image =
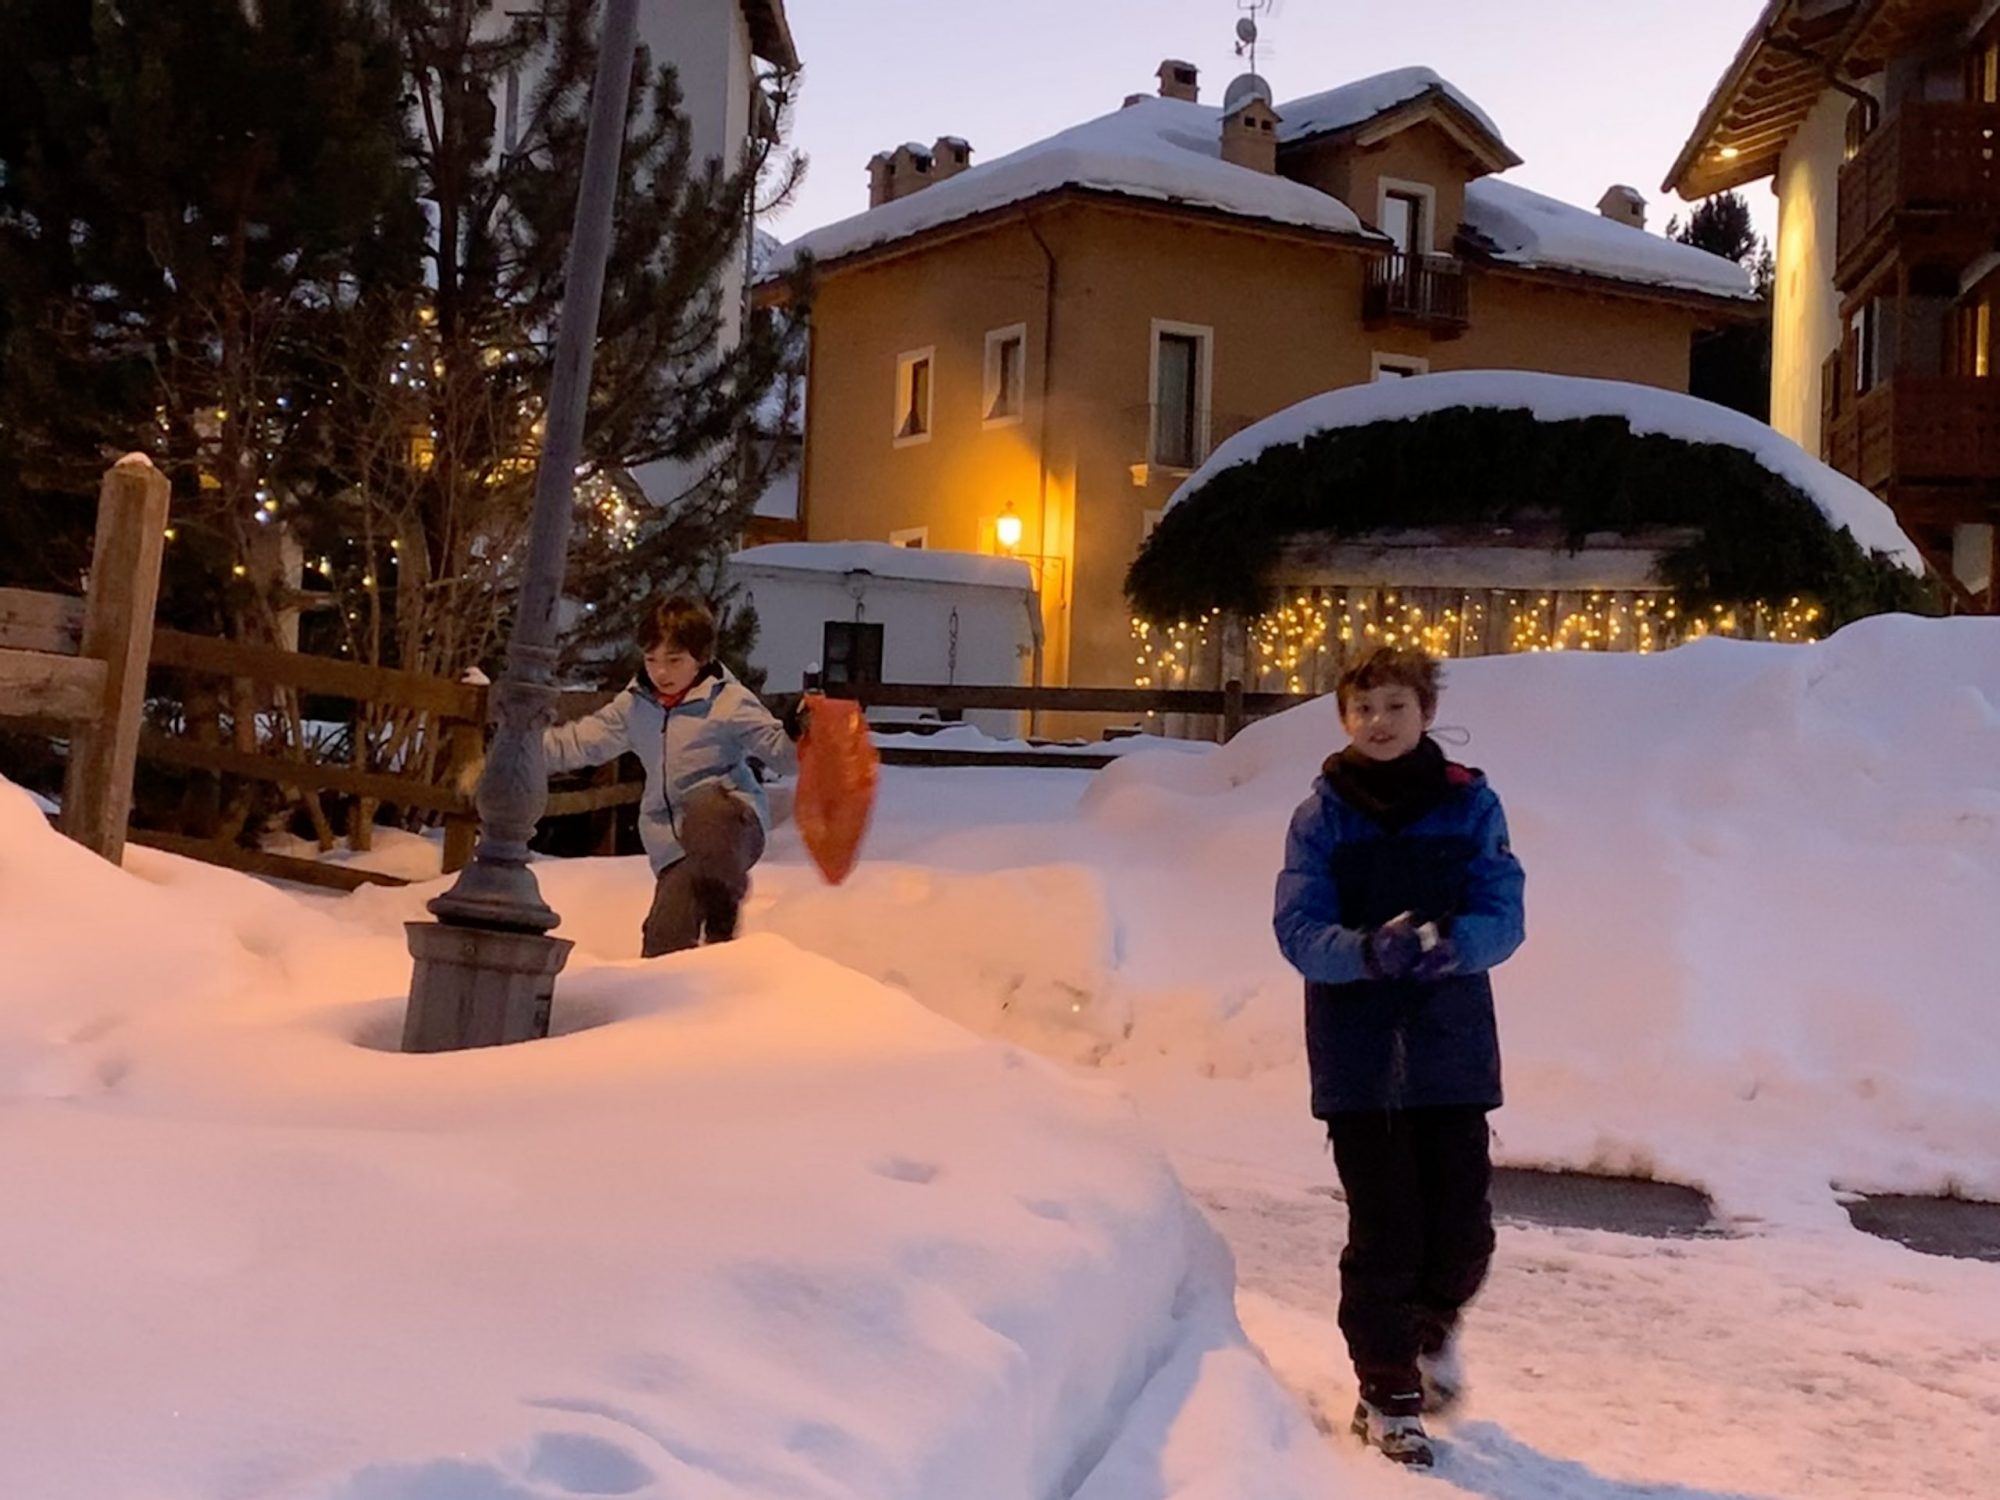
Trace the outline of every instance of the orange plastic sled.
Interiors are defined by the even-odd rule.
[[[859,703],[812,696],[805,731],[799,747],[799,779],[794,813],[809,854],[827,882],[838,885],[853,871],[871,817],[880,762]]]

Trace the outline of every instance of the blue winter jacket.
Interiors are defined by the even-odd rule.
[[[748,800],[767,830],[770,818],[763,790],[748,762],[753,756],[775,771],[796,771],[796,750],[780,722],[725,668],[715,663],[670,710],[642,675],[593,715],[545,730],[543,741],[551,773],[602,764],[628,751],[639,758],[646,777],[639,813],[639,832],[655,874],[684,858],[677,822],[690,797],[704,786],[717,785]]]
[[[1416,821],[1392,833],[1343,799],[1324,775],[1291,821],[1283,870],[1277,879],[1274,924],[1279,948],[1306,979],[1306,1027],[1314,1114],[1323,1119],[1340,1112],[1445,1105],[1500,1105],[1500,1057],[1489,973],[1524,941],[1524,872],[1512,853],[1501,803],[1480,772],[1449,766],[1449,795]],[[1457,951],[1455,972],[1432,982],[1370,978],[1363,963],[1367,932],[1406,912],[1436,923]]]

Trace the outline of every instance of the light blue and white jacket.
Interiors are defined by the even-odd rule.
[[[605,763],[628,751],[639,758],[646,778],[639,810],[639,831],[651,865],[656,875],[684,857],[677,826],[690,798],[704,787],[716,785],[747,800],[768,832],[769,812],[765,795],[748,762],[753,757],[775,771],[790,773],[797,769],[796,749],[781,723],[720,663],[711,663],[685,696],[668,709],[642,674],[595,714],[544,731],[543,744],[551,774]]]

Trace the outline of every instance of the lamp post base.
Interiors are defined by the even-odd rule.
[[[404,1052],[431,1052],[499,1045],[547,1037],[555,982],[574,943],[536,933],[427,922],[405,923],[409,947],[415,963],[402,1043]]]

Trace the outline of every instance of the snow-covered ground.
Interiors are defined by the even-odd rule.
[[[1882,620],[1810,649],[1708,642],[1653,658],[1546,655],[1453,664],[1443,715],[1505,797],[1529,880],[1529,946],[1498,978],[1510,1102],[1495,1118],[1501,1161],[1640,1170],[1708,1189],[1730,1236],[1678,1243],[1511,1227],[1467,1333],[1476,1393],[1434,1480],[1402,1474],[1336,1436],[1351,1397],[1333,1314],[1342,1211],[1305,1098],[1296,984],[1271,947],[1268,897],[1286,816],[1339,736],[1330,701],[1291,712],[1208,754],[1129,756],[1108,770],[888,771],[865,865],[840,889],[821,887],[781,828],[736,946],[647,964],[632,958],[649,884],[642,859],[543,864],[544,886],[578,948],[559,992],[557,1038],[504,1052],[408,1059],[390,1051],[408,972],[399,933],[426,889],[299,897],[139,849],[122,877],[49,836],[27,799],[0,785],[0,1193],[5,1193],[0,1494],[482,1500],[577,1494],[1245,1500],[1464,1493],[1502,1500],[1902,1500],[1987,1495],[2000,1442],[2000,1267],[1927,1258],[1851,1229],[1840,1190],[2000,1192],[2000,924],[2000,623]],[[1226,1260],[1180,1183],[1236,1253],[1235,1313]]]

